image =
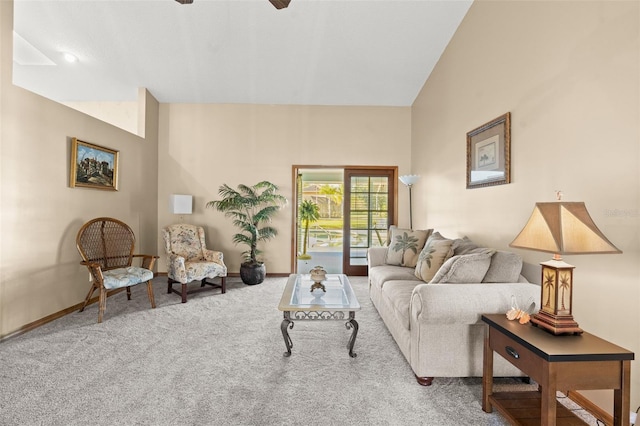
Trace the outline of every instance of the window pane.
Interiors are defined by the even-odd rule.
[[[387,209],[388,201],[388,197],[386,193],[384,194],[371,194],[371,203],[370,210],[375,210],[386,211]]]
[[[351,192],[355,193],[364,192],[369,192],[369,177],[352,177],[351,180]]]
[[[368,247],[368,241],[369,243],[368,235],[368,231],[364,230],[352,230],[350,233],[350,246],[353,248],[364,247],[364,248]]]
[[[381,229],[385,230],[388,229],[388,219],[387,221],[388,215],[386,211],[384,212],[371,212],[371,228],[376,229]]]
[[[388,192],[388,178],[386,177],[370,177],[371,192],[375,192],[386,193]]]
[[[350,256],[352,259],[357,258],[362,258],[366,259],[367,253],[367,248],[352,248],[350,251]]]
[[[370,234],[370,246],[373,247],[381,247],[385,245],[386,243],[387,235],[387,231],[385,230],[372,230]]]
[[[360,194],[353,194],[351,198],[351,211],[367,211],[369,206],[369,195],[366,193],[362,193]]]
[[[351,212],[351,228],[353,229],[364,230],[368,229],[368,224],[369,224],[367,212]]]

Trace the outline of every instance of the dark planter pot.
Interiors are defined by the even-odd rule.
[[[240,269],[240,276],[243,282],[248,285],[254,285],[262,283],[264,281],[266,274],[266,268],[264,264],[260,264],[242,263]]]

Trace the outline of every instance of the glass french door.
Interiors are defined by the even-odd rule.
[[[386,244],[388,226],[395,223],[396,207],[395,199],[397,175],[397,168],[344,168],[344,217],[343,240],[343,273],[349,275],[366,276],[368,272],[367,259],[367,251],[369,247],[382,246]]]

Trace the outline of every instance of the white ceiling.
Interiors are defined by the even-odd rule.
[[[14,84],[58,101],[136,101],[139,87],[146,88],[162,103],[244,103],[253,104],[410,106],[469,8],[473,0],[292,0],[288,8],[277,10],[266,0],[196,0],[190,5],[182,5],[173,0],[14,0]],[[73,65],[64,61],[62,52],[71,52],[80,59]]]

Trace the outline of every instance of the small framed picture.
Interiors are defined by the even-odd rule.
[[[467,189],[510,183],[510,114],[509,112],[467,133]]]
[[[118,187],[118,166],[119,152],[114,150],[96,145],[73,138],[71,146],[71,156],[70,187],[81,187],[105,190],[117,191]]]

